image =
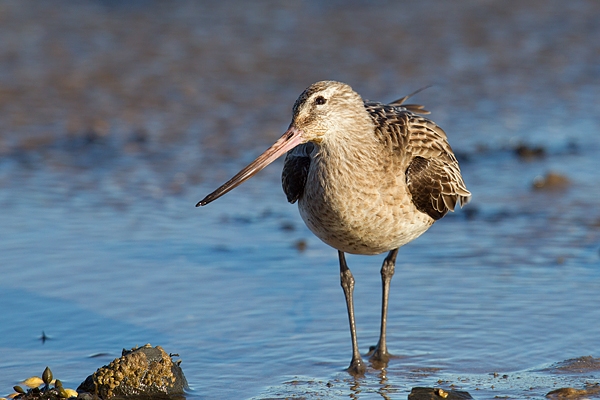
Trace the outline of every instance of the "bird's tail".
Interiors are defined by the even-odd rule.
[[[389,103],[389,105],[396,106],[400,106],[412,112],[419,114],[430,114],[430,111],[426,110],[423,105],[413,104],[405,104],[403,103],[411,97],[432,86],[433,85],[427,85],[401,98],[396,100]]]

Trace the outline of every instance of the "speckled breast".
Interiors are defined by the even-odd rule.
[[[435,222],[432,218],[416,209],[404,183],[404,173],[399,173],[390,182],[389,173],[362,171],[353,173],[339,169],[332,171],[311,167],[304,193],[298,204],[301,217],[312,232],[325,243],[341,251],[353,254],[379,254],[399,247],[413,240],[425,232]],[[388,180],[382,180],[381,175],[385,175]]]

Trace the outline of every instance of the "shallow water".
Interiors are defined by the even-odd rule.
[[[405,398],[413,386],[457,387],[479,398],[541,398],[552,389],[567,386],[579,388],[600,378],[597,364],[565,372],[555,365],[569,359],[598,354],[600,346],[600,226],[598,162],[600,155],[600,90],[600,5],[595,2],[532,1],[506,8],[503,2],[462,2],[460,8],[438,0],[414,4],[320,3],[219,5],[187,2],[170,3],[58,2],[51,7],[16,1],[0,5],[0,231],[0,395],[9,394],[13,385],[49,366],[65,386],[76,387],[88,374],[120,355],[121,348],[150,343],[180,355],[192,398]],[[335,251],[311,235],[279,187],[280,161],[210,206],[196,210],[194,204],[272,143],[288,126],[292,103],[306,86],[319,79],[343,79],[367,98],[390,101],[427,84],[435,84],[415,98],[447,132],[474,200],[465,209],[449,215],[400,251],[390,299],[388,344],[395,357],[385,371],[368,370],[366,377],[355,381],[344,370],[350,359],[350,340]],[[380,296],[379,270],[383,257],[348,256],[356,281],[355,296],[359,342],[363,353],[378,340]],[[567,177],[570,184],[550,190],[533,190],[534,181],[552,171]],[[514,150],[519,144],[544,148],[544,156],[520,158]]]

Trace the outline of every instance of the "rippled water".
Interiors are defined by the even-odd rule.
[[[564,373],[552,365],[570,359],[597,354],[600,347],[600,182],[598,176],[600,149],[600,97],[600,5],[596,2],[531,1],[509,7],[499,1],[392,3],[253,3],[179,3],[57,2],[51,6],[9,0],[0,7],[0,261],[0,394],[9,394],[13,385],[49,366],[65,386],[76,387],[88,374],[120,355],[121,348],[150,343],[180,355],[192,398],[405,398],[412,386],[453,386],[479,397],[539,398],[563,385],[579,388],[600,378],[596,366]],[[448,133],[474,201],[464,210],[449,215],[400,252],[390,300],[388,344],[395,357],[385,372],[369,370],[365,378],[356,381],[343,371],[350,360],[350,337],[335,251],[311,235],[279,187],[280,161],[207,208],[195,209],[194,204],[272,143],[288,125],[292,103],[306,86],[319,79],[343,79],[367,98],[390,101],[427,84],[435,84],[413,100],[433,111],[432,116]],[[348,256],[357,283],[355,291],[359,344],[363,352],[376,343],[379,326],[381,256]],[[535,191],[534,183],[551,171],[568,178],[569,185]],[[520,144],[542,151],[531,157],[520,157],[515,150]]]

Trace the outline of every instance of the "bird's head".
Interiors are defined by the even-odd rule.
[[[199,202],[196,206],[205,205],[215,200],[253,176],[282,155],[299,145],[309,142],[320,144],[332,139],[338,134],[355,129],[360,120],[360,116],[366,116],[363,100],[349,85],[334,81],[322,81],[313,84],[302,93],[294,104],[292,121],[289,127],[283,135],[254,161],[242,170],[227,182]]]
[[[323,141],[334,136],[335,132],[343,132],[352,128],[359,116],[366,115],[362,98],[347,84],[334,81],[320,81],[310,86],[299,96],[294,105],[292,120],[289,128],[300,131],[304,143],[311,141],[319,144]]]

